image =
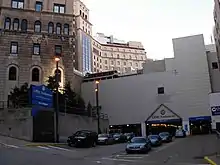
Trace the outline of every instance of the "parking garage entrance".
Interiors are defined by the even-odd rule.
[[[162,104],[147,118],[146,123],[146,133],[147,135],[152,134],[158,134],[161,132],[168,132],[172,134],[174,137],[177,128],[182,128],[182,119],[179,115],[174,112],[169,108],[163,104]]]
[[[141,124],[125,124],[123,125],[110,125],[109,128],[109,133],[133,133],[137,136],[140,136],[141,134]]]
[[[190,117],[189,120],[191,135],[206,134],[207,134],[211,133],[211,129],[212,129],[211,123],[212,121],[211,116],[201,116],[197,117]]]

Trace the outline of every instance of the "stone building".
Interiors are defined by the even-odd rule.
[[[73,9],[73,0],[49,0],[45,1],[41,0],[0,0],[0,52],[1,56],[0,61],[0,101],[5,102],[8,100],[8,96],[11,90],[15,86],[19,86],[26,82],[30,84],[44,84],[49,75],[54,75],[55,69],[55,56],[60,56],[59,66],[60,80],[60,85],[63,86],[66,81],[70,81],[74,89],[79,91],[81,78],[77,73],[75,69],[78,63],[75,51],[75,19]]]

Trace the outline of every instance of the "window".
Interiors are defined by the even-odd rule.
[[[49,22],[48,25],[48,33],[52,34],[54,31],[54,26],[53,22]]]
[[[105,64],[107,64],[107,60],[105,60]]]
[[[124,62],[124,65],[126,65],[126,62]]]
[[[40,55],[40,44],[34,43],[33,48],[33,54],[36,55]]]
[[[35,7],[35,11],[39,11],[38,12],[42,11],[42,9],[43,3],[39,1],[36,1]]]
[[[10,30],[11,24],[11,20],[8,16],[5,20],[4,29]]]
[[[117,61],[117,65],[120,65],[120,61]]]
[[[218,63],[216,62],[212,62],[212,69],[218,69]]]
[[[54,4],[54,9],[53,9],[55,13],[65,13],[65,5],[59,4]]]
[[[68,24],[64,24],[64,33],[65,35],[69,35],[69,25]]]
[[[136,67],[138,67],[138,63],[136,63]]]
[[[84,18],[84,13],[82,14],[83,16]]]
[[[87,15],[85,15],[85,19],[87,20]]]
[[[130,62],[130,66],[132,66],[132,62]]]
[[[58,81],[61,82],[61,71],[62,70],[58,69]],[[56,75],[56,69],[54,74]]]
[[[33,68],[32,71],[32,81],[35,82],[39,82],[40,80],[40,70],[37,68]]]
[[[27,30],[27,20],[25,19],[24,18],[21,22],[21,31],[26,32]]]
[[[158,87],[158,94],[164,94],[164,87]]]
[[[117,54],[117,58],[120,58],[119,54]]]
[[[16,8],[23,9],[24,7],[24,0],[12,0],[11,2],[11,6],[12,8]]]
[[[102,63],[102,60],[100,58],[100,63]]]
[[[13,21],[13,30],[19,30],[19,19],[15,18]]]
[[[34,31],[38,33],[42,32],[41,31],[41,22],[39,21],[35,21]]]
[[[81,16],[82,12],[80,9],[80,14]]]
[[[11,48],[10,53],[13,54],[18,54],[18,43],[16,42],[11,42]]]
[[[130,54],[129,58],[131,59],[132,58]]]
[[[56,34],[61,34],[61,25],[62,24],[58,23],[56,25]]]
[[[114,65],[114,61],[111,61],[111,65]]]
[[[62,46],[60,45],[55,45],[55,55],[57,56],[61,56],[62,50]]]
[[[17,68],[13,66],[12,65],[9,69],[9,73],[8,77],[9,75],[8,80],[15,81],[17,78]]]

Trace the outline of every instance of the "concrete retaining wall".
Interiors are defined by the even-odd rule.
[[[21,109],[7,109],[0,111],[0,134],[3,135],[12,137],[24,140],[32,141],[33,137],[33,120],[31,114],[31,109],[29,108],[23,108]],[[86,129],[87,130],[92,130],[97,131],[97,121],[96,119],[85,116],[74,115],[70,114],[64,115],[65,114],[60,114],[59,123],[59,132],[60,136],[66,137],[70,135],[78,130]],[[104,133],[108,128],[109,124],[108,120],[105,120],[101,119],[100,122],[101,129]]]

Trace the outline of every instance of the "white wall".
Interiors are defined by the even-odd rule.
[[[140,123],[146,120],[149,115],[161,104],[165,105],[180,116],[187,122],[189,117],[204,116],[210,116],[209,105],[209,99],[208,95],[210,91],[210,84],[207,60],[203,36],[201,35],[195,35],[197,36],[186,37],[173,40],[175,58],[166,60],[167,70],[166,72],[160,72],[120,78],[109,80],[104,80],[100,82],[100,105],[102,106],[102,110],[109,115],[110,124],[121,124]],[[90,101],[94,106],[95,102],[95,83],[82,83],[82,94],[86,101]],[[164,85],[165,91],[165,95],[160,97],[157,93],[157,88]],[[176,73],[173,71],[176,70]]]

